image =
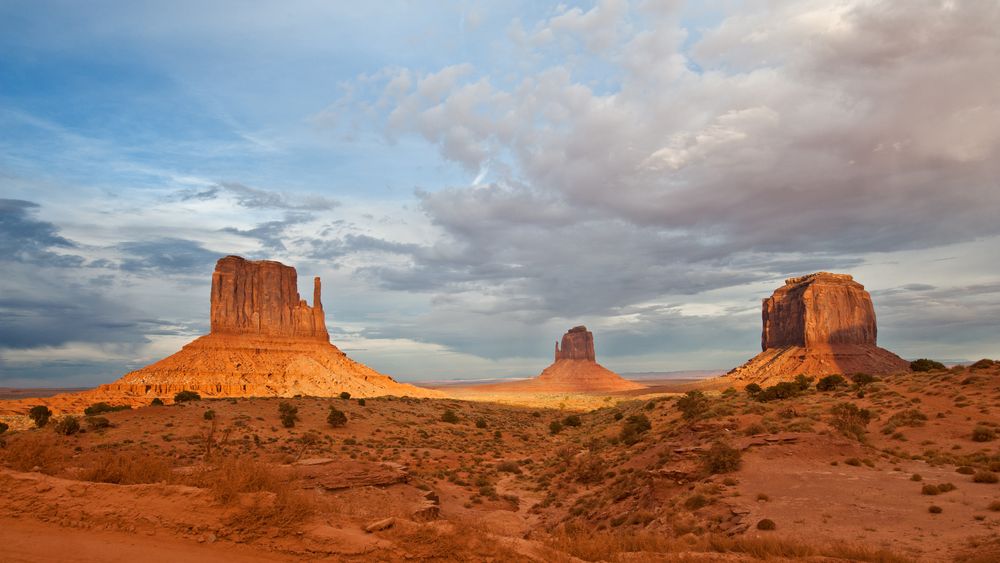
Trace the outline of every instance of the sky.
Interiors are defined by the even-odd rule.
[[[354,358],[404,381],[537,375],[551,360],[552,344],[570,327],[585,323],[595,334],[598,361],[619,373],[732,368],[760,351],[760,301],[790,277],[817,271],[849,272],[873,294],[881,344],[906,358],[969,360],[1000,356],[1000,1],[862,0],[741,1],[449,2],[48,1],[0,2],[0,386],[88,386],[109,381],[167,355],[207,330],[210,277],[216,259],[229,254],[280,261],[298,268],[302,296],[311,296],[311,276],[322,276],[330,339]]]

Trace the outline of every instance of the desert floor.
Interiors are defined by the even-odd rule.
[[[0,558],[4,561],[283,561],[287,560],[444,561],[741,561],[745,560],[1000,561],[1000,457],[995,439],[1000,425],[1000,367],[891,375],[859,390],[850,386],[822,392],[812,387],[791,398],[760,402],[735,389],[692,399],[658,388],[648,395],[519,397],[455,391],[453,399],[370,398],[366,400],[304,397],[206,400],[100,414],[110,426],[81,418],[82,431],[67,436],[54,431],[58,418],[38,430],[11,416],[0,454]],[[871,422],[834,415],[834,407],[845,402],[870,411]],[[278,413],[282,401],[298,408],[296,426],[283,428]],[[347,414],[345,426],[332,428],[326,421],[331,406]],[[774,522],[774,530],[757,529],[764,519]]]

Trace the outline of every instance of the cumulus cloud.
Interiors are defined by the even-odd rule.
[[[266,190],[251,187],[235,182],[221,182],[207,188],[182,190],[178,196],[181,201],[209,201],[225,196],[231,197],[237,205],[248,209],[302,210],[322,211],[332,209],[341,204],[336,200],[314,194],[298,197],[294,197],[282,192]]]

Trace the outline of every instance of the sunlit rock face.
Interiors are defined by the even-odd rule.
[[[877,374],[889,374],[908,370],[908,363],[894,354],[877,346],[877,328],[874,307],[870,294],[851,275],[821,272],[789,279],[768,298],[762,301],[762,353],[732,371],[726,376],[744,384],[754,383],[765,384],[790,379],[799,374],[816,375],[863,372]]]
[[[321,297],[321,281],[315,277],[312,307],[298,295],[296,269],[274,261],[250,261],[237,256],[228,256],[219,260],[213,273],[210,300],[211,332],[182,347],[180,351],[151,365],[129,373],[114,383],[102,386],[96,391],[117,400],[159,397],[169,399],[180,390],[192,390],[206,396],[289,396],[300,395],[333,396],[345,391],[359,397],[385,395],[436,396],[440,393],[401,383],[351,359],[330,342]]]

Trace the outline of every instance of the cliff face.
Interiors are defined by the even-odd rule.
[[[855,345],[872,346],[876,345],[877,328],[873,303],[867,291],[849,275],[822,272],[790,279],[769,298],[764,300],[762,314],[763,325],[762,338],[762,350],[792,346],[811,347],[821,345]]]
[[[562,338],[562,346],[556,344],[554,361],[565,360],[582,360],[594,362],[596,358],[593,333],[587,330],[585,326],[578,326],[569,330]]]
[[[762,352],[743,365],[731,371],[725,378],[745,384],[756,383],[763,385],[793,378],[797,374],[816,375],[866,373],[887,374],[909,371],[908,363],[891,352],[876,346],[877,328],[873,303],[869,293],[849,275],[821,272],[789,279],[768,298],[762,301]]]
[[[294,268],[272,261],[249,261],[237,256],[228,256],[218,261],[212,277],[210,308],[211,332],[215,334],[282,336],[329,341],[320,297],[321,283],[318,277],[314,278],[314,294],[312,307],[299,297],[297,286],[297,274]]]

